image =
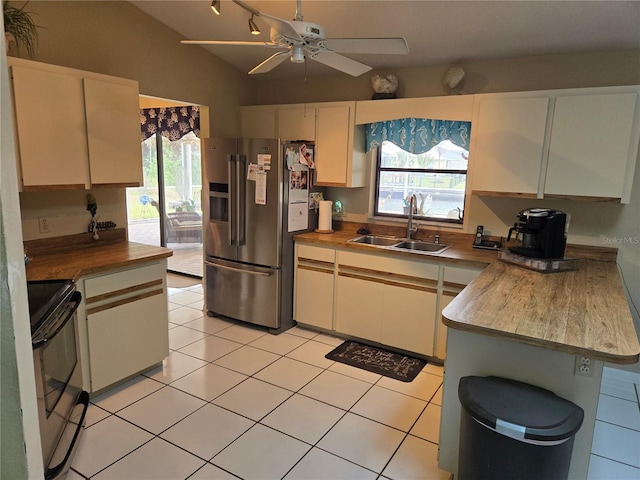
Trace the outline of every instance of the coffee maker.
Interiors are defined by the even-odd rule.
[[[566,243],[566,232],[568,225],[568,216],[565,212],[541,208],[531,208],[519,212],[517,216],[517,222],[509,229],[507,241],[511,240],[511,236],[514,231],[516,244],[508,249],[513,253],[528,257],[546,259],[563,259]]]

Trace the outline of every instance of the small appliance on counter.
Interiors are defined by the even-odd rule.
[[[578,269],[579,259],[564,257],[568,227],[570,217],[566,212],[542,208],[531,208],[518,212],[517,221],[508,231],[507,242],[511,240],[512,233],[515,232],[515,245],[499,252],[499,260],[544,273],[568,271]]]
[[[531,208],[518,212],[517,221],[509,230],[506,242],[510,241],[512,233],[516,233],[515,240],[516,244],[508,249],[513,253],[527,257],[549,259],[561,259],[564,255],[568,225],[567,213],[555,210],[540,208]]]

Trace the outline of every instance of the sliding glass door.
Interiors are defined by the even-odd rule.
[[[202,247],[201,172],[200,141],[193,131],[186,134],[179,139],[171,141],[164,136],[155,134],[142,142],[142,152],[144,176],[144,186],[127,189],[127,201],[129,241],[169,247],[173,250],[173,256],[168,259],[168,270],[174,272],[198,277],[202,277],[203,267]]]

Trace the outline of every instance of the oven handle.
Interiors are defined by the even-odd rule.
[[[51,468],[47,468],[44,476],[46,480],[50,480],[54,479],[65,466],[69,460],[71,454],[72,454],[75,445],[84,426],[85,418],[89,404],[89,393],[83,390],[80,394],[76,405],[84,405],[82,413],[72,440],[63,460],[57,465]]]
[[[33,342],[32,347],[34,351],[45,346],[47,342],[53,338],[62,330],[69,320],[73,318],[76,311],[81,301],[82,297],[80,292],[77,291],[72,294],[71,299],[69,303],[73,302],[73,305],[70,309],[66,318],[61,322],[59,324],[52,334],[48,334],[43,338]]]

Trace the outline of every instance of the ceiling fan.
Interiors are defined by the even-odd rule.
[[[304,63],[306,58],[313,60],[353,76],[358,76],[370,71],[371,67],[340,54],[340,53],[363,54],[389,54],[396,55],[409,53],[408,47],[404,38],[326,38],[324,28],[320,25],[304,21],[301,9],[301,0],[297,0],[296,18],[291,21],[272,16],[258,11],[239,0],[232,1],[250,13],[252,17],[249,23],[253,31],[253,16],[261,17],[270,26],[270,42],[201,40],[182,40],[181,43],[188,44],[258,46],[281,49],[248,72],[250,74],[259,74],[268,72],[288,58],[295,63]]]

